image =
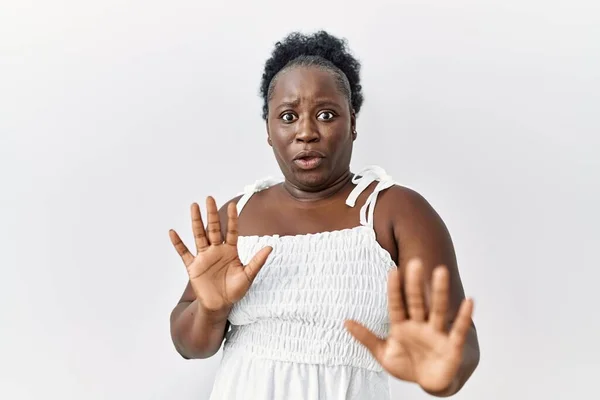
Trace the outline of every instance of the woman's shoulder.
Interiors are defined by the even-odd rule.
[[[238,215],[250,200],[253,203],[257,201],[260,202],[264,201],[270,197],[274,189],[281,185],[282,179],[269,176],[258,180],[255,182],[246,186],[243,190],[225,202],[219,209],[219,213],[221,221],[227,221],[227,209],[231,203],[235,204]]]
[[[392,184],[387,191],[381,194],[382,198],[381,201],[388,203],[390,207],[398,208],[403,207],[420,208],[424,206],[428,201],[420,192],[413,188],[396,183]]]
[[[441,218],[426,197],[415,189],[396,183],[378,195],[382,198],[378,201],[379,214],[386,219],[394,222],[394,225],[401,224],[405,226],[428,226],[431,220],[437,220]]]

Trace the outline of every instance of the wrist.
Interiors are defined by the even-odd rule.
[[[207,323],[212,326],[218,326],[224,324],[227,320],[230,312],[233,306],[225,306],[214,309],[210,309],[206,307],[198,300],[196,300],[196,311],[197,315],[203,319]]]

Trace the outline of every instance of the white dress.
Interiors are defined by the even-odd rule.
[[[247,293],[233,308],[230,314],[231,329],[226,335],[221,363],[216,376],[210,400],[330,400],[369,399],[386,400],[390,398],[388,375],[366,349],[347,332],[343,324],[346,319],[356,319],[381,337],[387,336],[389,325],[387,305],[387,274],[396,266],[388,252],[378,244],[373,226],[373,213],[378,193],[394,184],[391,178],[379,167],[371,166],[358,173],[352,182],[356,185],[346,202],[348,206],[354,207],[357,197],[373,181],[379,182],[360,210],[360,225],[354,228],[335,231],[289,236],[239,236],[238,249],[242,261],[245,265],[258,250],[268,245],[274,247],[272,252]],[[246,188],[237,206],[240,213],[251,195],[280,181],[268,178]]]

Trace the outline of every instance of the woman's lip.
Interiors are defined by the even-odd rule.
[[[320,157],[324,159],[325,155],[318,151],[314,150],[304,150],[298,153],[297,153],[293,159],[294,160],[305,158],[316,157]]]
[[[306,157],[295,159],[294,162],[297,166],[304,170],[309,170],[314,169],[320,166],[322,162],[323,158],[324,157],[318,157],[314,156],[312,157]]]

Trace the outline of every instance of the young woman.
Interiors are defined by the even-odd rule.
[[[170,232],[171,240],[186,265],[190,280],[171,317],[171,333],[177,351],[187,359],[211,357],[224,345],[224,353],[211,396],[212,400],[390,399],[388,376],[414,383],[432,395],[446,397],[460,390],[479,363],[479,346],[472,318],[473,301],[465,298],[451,238],[441,218],[421,195],[396,183],[380,167],[372,166],[353,174],[350,169],[353,142],[357,138],[356,119],[363,101],[360,82],[360,63],[348,52],[345,42],[323,31],[312,35],[294,33],[277,43],[270,59],[266,63],[261,85],[268,142],[280,167],[283,178],[261,180],[218,209],[212,196],[206,200],[207,224],[205,229],[197,203],[190,208],[196,249],[192,254],[174,231]]]

